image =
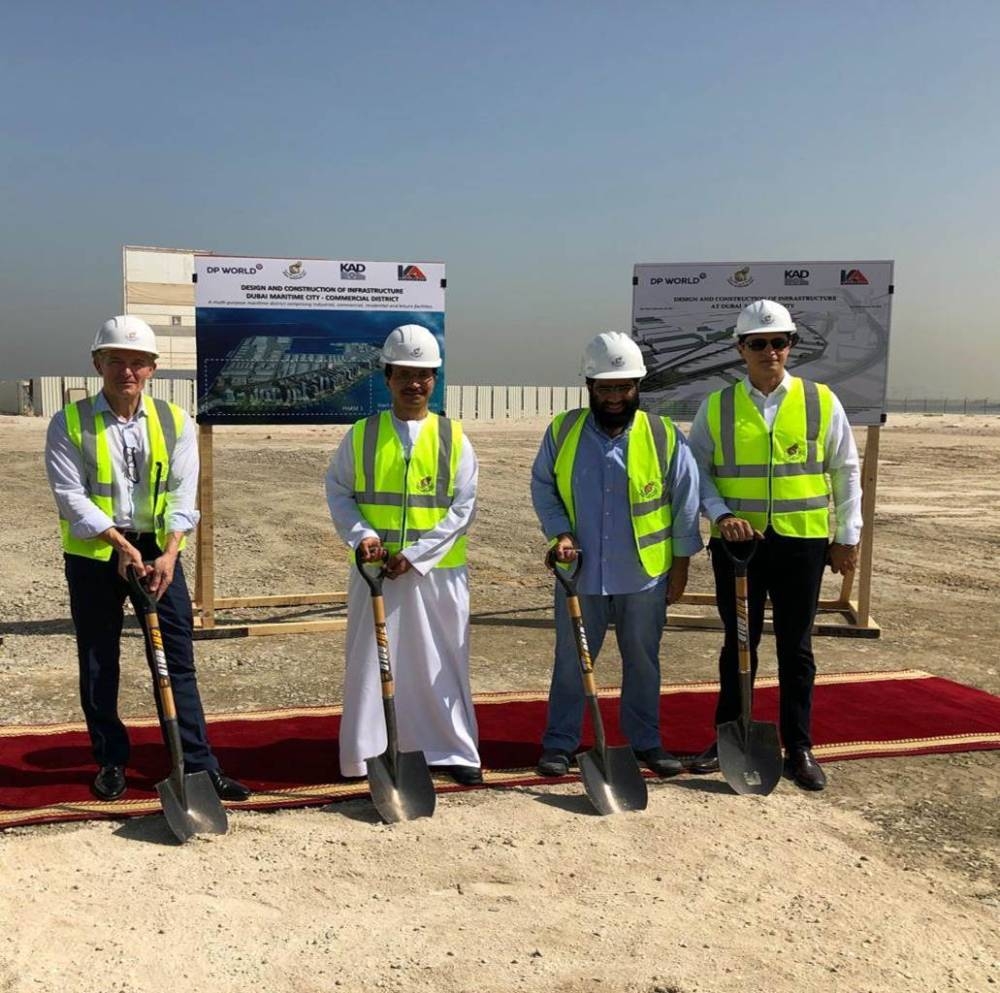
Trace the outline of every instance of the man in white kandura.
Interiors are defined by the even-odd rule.
[[[384,343],[381,356],[393,408],[354,423],[332,459],[326,478],[327,503],[338,534],[353,549],[361,549],[364,562],[379,562],[387,551],[387,580],[383,590],[394,679],[399,745],[402,751],[422,751],[429,765],[464,785],[482,783],[476,721],[469,681],[469,595],[465,536],[474,516],[479,464],[459,422],[429,412],[428,405],[442,361],[436,337],[419,324],[394,328]],[[387,747],[370,592],[355,565],[351,564],[343,712],[340,734],[340,768],[344,777],[365,776],[365,759],[380,755]]]

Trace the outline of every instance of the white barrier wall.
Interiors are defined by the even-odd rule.
[[[446,411],[450,417],[465,421],[500,421],[550,417],[559,412],[587,404],[585,387],[493,386],[450,386],[446,388]],[[42,377],[33,381],[34,408],[37,415],[49,418],[68,401],[98,392],[102,383],[98,376],[86,377]],[[195,396],[193,380],[154,377],[149,390],[154,397],[171,401],[194,415]]]

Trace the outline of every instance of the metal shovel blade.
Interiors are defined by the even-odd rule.
[[[603,815],[645,809],[648,802],[647,787],[631,747],[619,746],[604,749],[603,753],[597,748],[576,755],[587,795],[599,813]]]
[[[378,813],[386,823],[396,823],[400,821],[432,816],[435,808],[436,796],[429,769],[423,752],[397,752],[393,755],[388,750],[379,756],[366,759],[367,774],[372,801]]]
[[[727,783],[738,794],[768,795],[774,790],[781,778],[783,764],[777,726],[771,723],[749,721],[745,732],[742,720],[738,719],[718,725],[717,730],[718,753],[720,768]]]
[[[156,787],[167,823],[178,839],[183,843],[195,834],[226,834],[228,829],[228,816],[206,771],[184,774],[182,779],[173,775],[158,783]]]

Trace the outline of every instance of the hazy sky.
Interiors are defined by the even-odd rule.
[[[896,259],[889,393],[998,397],[997,290],[1000,261],[1000,2],[836,2],[424,2],[41,3],[5,5],[0,34],[0,172],[4,219],[0,248],[0,377],[79,371],[98,323],[121,308],[121,244],[197,247],[235,254],[365,259],[444,260],[448,267],[447,333],[450,383],[576,383],[581,347],[597,330],[629,328],[633,262],[847,258]]]

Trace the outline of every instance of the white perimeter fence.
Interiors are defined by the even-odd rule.
[[[446,386],[446,411],[450,416],[463,421],[499,421],[548,418],[559,412],[588,404],[585,387],[480,385],[474,386]],[[54,377],[0,381],[0,414],[33,414],[49,418],[68,401],[98,392],[102,385],[99,377]],[[988,399],[958,398],[899,398],[886,401],[889,413],[923,413],[1000,414],[1000,402]],[[154,397],[174,402],[194,415],[195,401],[194,380],[154,378],[149,390]],[[668,412],[684,421],[692,416],[697,405],[693,403]]]

